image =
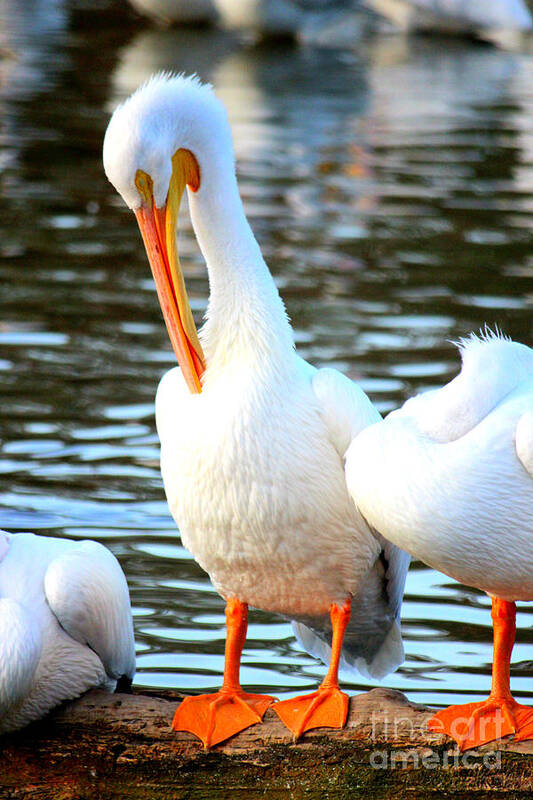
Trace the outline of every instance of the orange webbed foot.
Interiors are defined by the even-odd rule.
[[[428,728],[434,732],[445,733],[455,739],[461,751],[480,746],[487,743],[515,733],[515,741],[524,738],[533,738],[533,709],[520,705],[511,698],[499,698],[489,697],[486,701],[461,705],[452,706],[439,712],[428,721]]]
[[[293,732],[296,739],[308,730],[319,727],[343,728],[347,719],[349,697],[336,686],[320,688],[312,693],[283,701],[275,704],[273,708],[283,723]]]
[[[526,706],[517,704],[515,708],[514,713],[516,728],[516,732],[513,738],[514,742],[533,739],[533,708]]]
[[[208,749],[256,723],[260,723],[268,707],[277,699],[271,696],[250,694],[240,691],[229,691],[225,690],[212,694],[207,694],[186,698],[177,709],[172,724],[172,728],[177,731],[187,731],[195,735],[202,740],[204,747]]]

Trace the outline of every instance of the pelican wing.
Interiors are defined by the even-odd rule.
[[[109,550],[102,545],[92,541],[83,541],[52,561],[47,570],[44,581],[45,593],[50,608],[65,631],[75,640],[90,647],[100,657],[108,676],[117,679],[125,675],[131,679],[135,671],[135,653],[131,610],[128,589],[125,577],[116,559]]]
[[[349,670],[355,669],[367,678],[380,680],[400,665],[405,659],[400,624],[400,614],[405,582],[410,560],[409,555],[386,541],[373,566],[369,571],[359,592],[352,600],[350,621],[345,634],[341,659],[341,668]],[[318,618],[300,618],[291,622],[296,637],[305,650],[327,664],[331,656],[331,625],[328,617]]]
[[[531,477],[533,478],[533,412],[528,411],[520,418],[517,425],[515,441],[517,454],[522,464]]]
[[[366,677],[381,678],[401,663],[404,657],[399,622],[401,606],[410,557],[369,528],[379,543],[380,550],[358,593],[352,600],[352,615],[345,637],[342,656],[342,664],[348,668],[354,667]],[[329,436],[341,460],[353,439],[366,427],[380,421],[381,417],[361,388],[337,371],[328,368],[317,371],[313,377],[313,386]],[[327,662],[331,646],[331,628],[328,619],[296,621],[293,625],[297,637],[307,651]],[[367,528],[365,520],[361,518],[361,527]]]
[[[319,403],[322,415],[332,442],[342,459],[351,442],[359,432],[369,425],[380,421],[381,416],[362,389],[355,383],[334,369],[326,368],[315,371],[313,377],[313,389]]]
[[[400,623],[400,615],[406,579],[410,561],[410,555],[383,538],[380,534],[371,530],[381,545],[381,551],[366,579],[362,589],[352,602],[352,618],[347,634],[343,655],[345,665],[354,666],[366,677],[381,679],[404,661],[404,654]]]
[[[396,620],[399,622],[406,579],[410,563],[411,557],[408,553],[402,550],[387,540],[376,531],[372,529],[372,531],[382,546],[382,550],[380,556],[384,571],[385,588],[389,607]]]
[[[39,628],[35,618],[21,604],[10,598],[0,598],[0,732],[9,728],[3,728],[2,720],[8,713],[20,706],[30,691],[41,653],[42,647],[42,640]]]

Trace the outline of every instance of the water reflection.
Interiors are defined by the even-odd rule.
[[[198,689],[216,687],[223,668],[224,606],[180,541],[162,495],[152,401],[158,379],[173,361],[134,220],[105,180],[101,165],[101,142],[110,109],[156,69],[195,70],[213,83],[228,109],[234,131],[240,184],[248,215],[286,301],[302,355],[314,363],[335,365],[358,380],[385,413],[414,391],[447,381],[457,367],[456,353],[448,342],[485,322],[498,323],[513,337],[532,344],[533,267],[530,254],[533,181],[531,58],[461,43],[378,40],[353,54],[292,48],[244,48],[219,31],[170,32],[138,31],[68,14],[50,34],[20,17],[17,35],[25,53],[41,69],[23,92],[14,77],[1,88],[2,122],[0,154],[0,409],[1,455],[0,524],[5,528],[103,540],[121,560],[132,590],[139,655],[138,684]],[[404,617],[407,657],[404,667],[386,682],[423,701],[444,702],[468,699],[487,690],[491,654],[488,598],[417,564],[409,575]],[[292,693],[313,686],[324,669],[296,647],[288,625],[270,614],[253,612],[242,677],[249,687]],[[209,287],[186,212],[181,222],[181,249],[194,312],[201,319]],[[520,615],[515,686],[518,697],[531,697],[531,615],[526,605]],[[352,678],[352,688],[367,685]]]
[[[0,17],[2,24],[0,31],[0,98],[24,99],[45,89],[51,89],[55,84],[55,77],[64,59],[60,54],[61,43],[65,40],[67,25],[67,13],[63,0],[21,0],[16,6],[8,0],[0,0]]]

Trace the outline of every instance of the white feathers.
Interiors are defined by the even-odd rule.
[[[533,411],[527,411],[519,420],[516,429],[515,441],[517,454],[522,464],[533,479]]]
[[[368,646],[368,630],[363,629],[347,630],[344,643],[340,666],[341,670],[351,671],[355,670],[368,680],[381,680],[403,663],[405,655],[399,622],[395,621],[389,627],[385,625],[380,629],[379,644],[377,650],[371,650]],[[293,622],[292,626],[295,636],[303,649],[311,655],[327,664],[331,657],[331,634],[327,639],[303,623]]]
[[[135,670],[133,631],[128,592],[124,576],[114,556],[103,546],[94,542],[77,542],[28,534],[8,535],[9,549],[0,562],[0,732],[13,730],[41,717],[63,700],[75,698],[92,687],[113,689],[117,679],[123,675],[132,678]]]
[[[311,385],[313,370],[289,351],[288,362],[280,367],[280,376],[249,365],[248,378],[235,381],[231,364],[196,398],[184,393],[177,368],[164,377],[157,392],[156,414],[161,444],[161,465],[169,506],[179,526],[185,546],[192,551],[223,597],[234,596],[252,605],[286,614],[327,614],[330,602],[343,602],[348,593],[355,593],[380,550],[375,540],[356,513],[347,494],[343,475],[342,454],[335,449]]]
[[[373,570],[383,549],[355,509],[346,489],[343,467],[343,454],[353,434],[380,417],[362,391],[332,369],[318,373],[294,353],[293,337],[284,306],[245,217],[236,182],[231,138],[225,112],[210,90],[193,79],[157,77],[140,90],[113,114],[103,147],[106,172],[131,208],[139,204],[132,183],[136,168],[144,169],[153,178],[158,205],[166,195],[170,158],[177,148],[191,149],[200,164],[201,189],[189,195],[190,218],[208,270],[211,291],[206,323],[200,334],[207,364],[200,395],[188,393],[179,369],[172,370],[161,380],[156,399],[157,428],[161,439],[161,468],[170,509],[179,526],[183,542],[210,576],[220,595],[288,615],[311,618],[320,633],[332,603],[343,604],[349,595],[364,595],[369,577],[368,591],[381,598],[381,605],[368,604],[364,613],[373,632],[373,649],[365,645],[361,659],[373,659],[386,639],[396,614],[397,597],[388,599],[386,574]]]
[[[430,436],[433,440],[444,443],[454,441],[465,435],[482,420],[522,381],[533,373],[533,350],[486,328],[480,335],[473,334],[457,343],[462,361],[461,371],[457,377],[438,391],[433,390],[409,399],[399,411],[393,412],[391,419],[408,416],[414,419],[419,432]]]
[[[3,727],[3,719],[14,709],[18,709],[30,693],[42,652],[43,642],[37,619],[18,602],[10,598],[0,598],[0,733]]]
[[[380,415],[361,388],[356,384],[334,369],[326,368],[315,372],[312,381],[313,389],[319,401],[322,414],[333,443],[337,450],[343,457],[352,439],[364,428],[380,420]]]
[[[361,582],[358,594],[352,598],[352,614],[345,634],[340,666],[345,669],[354,668],[367,678],[380,680],[403,662],[404,654],[400,625],[400,613],[405,583],[410,557],[390,543],[383,540],[382,547],[372,567]],[[296,637],[308,652],[328,663],[331,653],[331,624],[329,618],[323,617],[318,619],[295,621],[293,627]]]
[[[405,657],[400,622],[398,621],[393,622],[380,648],[368,664],[361,659],[355,661],[355,666],[363,675],[367,674],[370,678],[381,680],[403,663]],[[402,597],[404,587],[402,585]]]
[[[493,341],[512,341],[509,337],[504,334],[497,324],[492,329],[489,325],[485,324],[478,333],[472,332],[464,337],[460,337],[457,341],[451,340],[451,343],[458,347],[461,353],[470,349],[474,348],[478,345]]]
[[[98,654],[108,675],[117,679],[123,675],[132,676],[135,670],[135,655],[131,614],[126,579],[116,559],[107,548],[93,541],[85,541],[52,561],[46,573],[44,583],[46,598],[52,611],[65,631],[80,644],[87,645]]]
[[[348,485],[359,510],[383,536],[435,568],[468,585],[472,585],[507,600],[533,600],[533,574],[530,567],[533,556],[533,483],[531,476],[533,445],[533,349],[491,333],[481,337],[472,337],[461,343],[462,366],[460,374],[444,387],[413,398],[382,422],[360,433],[347,452],[346,472]]]
[[[225,109],[208,84],[202,84],[196,76],[186,77],[162,73],[153,77],[116,109],[107,128],[103,148],[104,167],[107,177],[132,210],[140,207],[141,199],[135,186],[135,176],[138,169],[145,171],[152,179],[156,207],[162,207],[166,200],[172,169],[171,158],[179,148],[189,149],[195,156],[200,166],[202,190],[209,177],[211,162],[220,162],[233,171],[233,154],[230,131]]]

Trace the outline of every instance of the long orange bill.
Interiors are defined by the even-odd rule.
[[[199,186],[199,169],[196,161],[189,151],[179,149],[172,160],[173,170],[166,203],[159,210],[155,205],[150,177],[139,169],[136,179],[136,184],[143,202],[140,208],[135,212],[153,275],[161,308],[172,345],[185,380],[191,393],[200,393],[202,389],[201,379],[205,369],[205,359],[198,337],[186,291],[177,251],[176,232],[179,205],[186,184],[196,191]]]

